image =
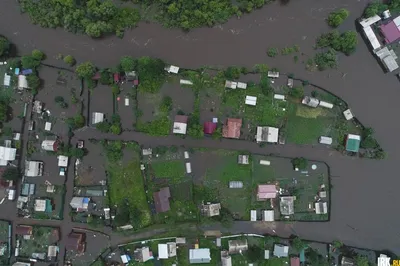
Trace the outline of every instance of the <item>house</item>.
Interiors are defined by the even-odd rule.
[[[267,76],[271,78],[279,78],[279,72],[273,71],[268,71]]]
[[[37,100],[35,100],[34,103],[33,108],[33,112],[38,113],[36,114],[41,114],[43,109],[43,103]]]
[[[247,105],[256,106],[257,101],[257,97],[253,96],[246,96],[245,100],[245,104]]]
[[[265,221],[271,222],[274,221],[274,210],[265,210],[263,211],[262,212],[262,220]]]
[[[165,244],[158,244],[158,258],[161,259],[167,259],[173,257],[174,257],[177,255],[176,244],[175,242],[169,242]]]
[[[53,208],[50,200],[48,199],[35,199],[34,208],[35,212],[44,212],[51,213]]]
[[[203,216],[209,217],[218,216],[220,213],[221,205],[222,204],[218,203],[213,204],[210,203],[206,204],[202,204],[201,208],[201,212]]]
[[[379,27],[382,34],[385,38],[385,43],[388,44],[395,42],[399,39],[400,39],[400,29],[399,31],[400,25],[400,16],[398,17],[397,17],[388,23],[384,24],[381,24]]]
[[[299,257],[292,257],[290,260],[290,266],[300,266],[300,261]]]
[[[19,90],[28,89],[29,87],[29,85],[27,79],[25,75],[19,75],[18,78],[18,88]]]
[[[226,123],[223,127],[222,132],[222,136],[226,138],[230,138],[239,139],[240,137],[240,131],[242,124],[242,119],[228,118]]]
[[[66,243],[66,249],[72,251],[74,251],[80,254],[84,253],[86,245],[85,242],[86,235],[83,233],[73,232],[69,234]]]
[[[15,148],[11,148],[11,142],[12,141],[4,143],[7,145],[3,146],[0,146],[0,166],[7,166],[8,162],[13,161],[14,161],[16,157],[16,153],[17,149]]]
[[[200,248],[196,249],[189,249],[189,261],[191,264],[200,263],[210,263],[211,261],[211,256],[210,249],[206,248]]]
[[[138,78],[137,77],[137,76],[135,71],[131,71],[129,72],[125,72],[125,77],[126,81],[133,81]]]
[[[52,123],[48,122],[46,122],[45,125],[45,131],[51,131],[52,125]]]
[[[228,251],[221,251],[221,262],[222,266],[232,266],[232,260],[231,255],[230,257]]]
[[[91,124],[93,125],[103,122],[105,119],[105,114],[103,113],[97,112],[93,112],[92,115],[91,119]]]
[[[229,240],[228,242],[229,250],[229,254],[240,254],[243,252],[248,250],[248,246],[247,239],[242,239],[244,240]]]
[[[257,221],[257,210],[250,210],[250,221],[255,222],[253,221]]]
[[[160,191],[156,192],[153,193],[153,197],[156,211],[158,212],[156,213],[166,212],[170,210],[170,204],[169,199],[171,195],[170,196],[170,191],[169,187],[163,187],[165,188],[161,188]]]
[[[294,214],[294,203],[295,197],[293,196],[283,196],[285,197],[280,197],[280,211],[282,215],[290,215]]]
[[[79,212],[83,211],[87,211],[88,210],[88,206],[90,201],[90,198],[84,197],[73,197],[71,200],[70,204],[71,208]]]
[[[354,262],[354,260],[346,257],[342,257],[341,261],[341,265],[344,266],[352,266],[357,265]]]
[[[204,123],[204,127],[203,128],[204,134],[212,135],[215,131],[217,127],[217,123],[214,123],[210,121]]]
[[[61,167],[68,167],[68,157],[63,155],[60,155],[56,158],[58,158],[58,166]]]
[[[173,133],[176,134],[186,134],[187,130],[187,128],[188,116],[182,115],[176,115],[175,118],[173,126]]]
[[[186,244],[186,238],[182,237],[177,237],[175,240],[175,241],[177,245],[180,244]]]
[[[17,225],[15,230],[15,234],[18,235],[27,236],[31,236],[33,231],[33,227],[32,226],[24,225]]]
[[[360,148],[361,138],[359,135],[349,134],[348,134],[346,139],[346,143],[345,147],[346,151],[353,152],[358,152]]]
[[[331,109],[335,106],[333,104],[325,101],[320,101],[319,104],[320,107],[329,108],[327,109]]]
[[[249,155],[238,155],[238,164],[248,165],[249,163]]]
[[[226,88],[235,89],[237,88],[237,82],[230,81],[226,80],[225,85]]]
[[[263,201],[268,199],[272,199],[276,198],[277,194],[277,190],[276,185],[258,185],[257,190],[257,200],[259,201]]]
[[[350,120],[353,119],[354,116],[353,115],[350,109],[348,109],[344,111],[343,114],[346,120]]]
[[[178,74],[179,70],[179,67],[171,65],[168,66],[164,68],[166,72],[167,71],[169,73]]]
[[[315,108],[318,107],[319,103],[319,100],[316,98],[311,97],[307,96],[305,96],[302,101],[302,104],[307,105],[307,106]]]
[[[142,263],[147,261],[151,259],[152,257],[152,255],[150,251],[149,247],[141,247],[143,248],[138,248],[134,250],[134,259],[138,262],[142,262]]]
[[[376,51],[375,52],[376,56],[380,59],[382,63],[389,72],[393,72],[395,70],[399,67],[396,61],[397,57],[396,53],[391,49],[390,51],[388,48],[389,47],[384,47]]]
[[[243,182],[241,181],[230,181],[229,184],[229,188],[243,188]]]
[[[30,177],[42,176],[43,174],[43,162],[37,161],[25,161],[25,176]]]
[[[327,202],[316,202],[315,205],[315,213],[318,214],[326,214],[328,213],[328,209]]]
[[[57,152],[59,143],[59,141],[55,140],[44,140],[43,142],[42,140],[41,148],[46,151],[48,151]]]
[[[5,73],[6,74],[4,74],[3,85],[7,87],[10,86],[11,82],[11,76]]]
[[[53,258],[57,257],[58,249],[58,248],[59,247],[55,246],[51,245],[53,246],[48,246],[48,248],[47,257],[51,259],[52,258]]]
[[[237,88],[243,89],[247,89],[247,83],[241,82],[237,82]]]
[[[279,244],[275,244],[274,247],[273,255],[276,257],[280,258],[284,258],[288,257],[289,247],[285,245]]]
[[[257,132],[256,139],[257,143],[264,142],[272,143],[276,143],[278,142],[279,134],[279,129],[274,127],[263,126],[263,127],[258,126],[257,128]]]

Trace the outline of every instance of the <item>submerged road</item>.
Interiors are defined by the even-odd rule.
[[[287,156],[302,156],[327,162],[332,170],[333,197],[331,219],[330,223],[295,223],[292,228],[303,238],[327,241],[339,239],[347,244],[361,247],[377,249],[390,249],[400,254],[400,230],[398,226],[398,210],[397,189],[400,185],[399,171],[400,153],[400,143],[397,136],[400,131],[399,115],[400,84],[392,74],[385,75],[360,37],[356,53],[349,57],[340,56],[340,68],[336,71],[307,73],[302,63],[314,52],[312,48],[316,36],[329,30],[324,20],[329,12],[337,8],[344,7],[350,10],[351,16],[339,30],[354,29],[354,21],[361,13],[368,1],[326,0],[314,0],[292,1],[288,6],[282,7],[274,3],[240,19],[233,19],[227,23],[213,28],[196,29],[186,35],[178,30],[169,30],[155,24],[140,24],[138,28],[127,32],[124,39],[110,38],[94,40],[87,37],[66,32],[61,29],[43,29],[37,26],[31,25],[28,17],[20,15],[16,0],[2,0],[0,4],[0,33],[7,37],[18,46],[20,54],[29,53],[34,47],[43,50],[47,55],[46,63],[63,64],[55,59],[58,54],[72,54],[79,62],[90,60],[100,67],[108,67],[118,62],[120,56],[126,55],[139,56],[154,56],[179,66],[195,68],[204,65],[228,66],[237,65],[250,67],[259,63],[264,63],[312,82],[331,91],[346,100],[362,123],[375,129],[377,139],[388,154],[388,158],[383,161],[361,160],[343,156],[325,149],[287,145],[281,146],[269,146],[263,149],[254,144],[225,140],[221,142],[214,142],[208,139],[200,140],[179,139],[172,136],[165,138],[153,138],[137,133],[124,133],[120,138],[138,141],[144,145],[149,144],[178,145],[245,149],[259,153],[272,153]],[[274,59],[266,57],[266,48],[271,47],[281,48],[298,44],[304,55],[299,56],[299,62],[295,64],[292,56],[279,56]],[[262,226],[255,228],[247,222],[234,224],[237,231],[246,232],[265,230]],[[78,134],[93,138],[93,132],[84,131]],[[5,214],[0,212],[0,218],[7,218]]]

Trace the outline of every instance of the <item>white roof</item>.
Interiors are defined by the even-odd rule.
[[[233,82],[233,81],[226,80],[225,85],[226,88],[236,89],[237,87],[237,82]]]
[[[343,112],[343,113],[346,119],[347,120],[351,120],[353,117],[353,115],[350,109],[348,109]]]
[[[374,32],[370,26],[366,26],[368,27],[363,28],[363,30],[372,47],[374,50],[380,48],[381,46],[381,45]]]
[[[92,124],[95,124],[103,122],[104,120],[105,115],[103,113],[97,112],[93,112],[92,115]]]
[[[171,65],[165,69],[167,72],[177,74],[179,71],[179,67]]]
[[[19,75],[18,78],[18,87],[22,89],[25,88],[29,88],[26,76],[24,75]]]
[[[26,161],[25,164],[25,176],[31,177],[40,176],[42,175],[40,168],[43,163],[38,161]]]
[[[255,210],[251,210],[250,213],[250,217],[251,215],[250,220],[253,221],[257,221],[257,211]]]
[[[279,72],[269,71],[268,72],[268,77],[278,78],[279,76]]]
[[[319,139],[319,143],[324,144],[331,145],[333,141],[331,137],[321,136]]]
[[[5,72],[4,76],[3,85],[6,86],[10,86],[11,80],[11,76],[6,74]]]
[[[361,137],[358,135],[353,134],[349,134],[346,136],[350,139],[361,140]]]
[[[187,124],[185,123],[178,122],[174,122],[173,129],[173,133],[176,134],[186,134],[187,128]]]
[[[158,244],[158,255],[159,259],[168,259],[169,255],[168,257],[168,248],[167,244]]]
[[[262,127],[258,126],[257,129],[256,141],[259,142],[261,142],[265,141],[271,143],[277,143],[279,138],[279,129],[274,127]],[[265,139],[265,134],[267,135]]]
[[[280,94],[274,94],[274,99],[285,100],[285,96]]]
[[[263,213],[263,221],[274,221],[274,210],[264,210]]]
[[[40,199],[36,199],[35,201],[35,205],[34,207],[35,211],[42,212],[44,212],[46,209],[46,200]]]
[[[16,150],[17,149],[8,147],[0,146],[0,160],[8,161],[12,161],[15,160],[16,154]]]
[[[208,248],[200,248],[198,249],[189,249],[189,259],[191,260],[202,259],[211,260],[210,251],[210,249]]]
[[[51,131],[52,124],[50,122],[46,122],[45,125],[45,131]]]
[[[247,87],[247,83],[241,82],[237,82],[237,88],[244,89],[248,88]]]
[[[255,106],[257,102],[257,97],[251,96],[246,96],[245,103],[245,104]]]
[[[67,167],[68,165],[68,157],[63,155],[59,155],[58,158],[58,166],[61,167]]]
[[[375,16],[364,19],[360,21],[359,20],[360,25],[364,28],[370,26],[375,23],[381,20],[381,17],[379,15],[375,15]]]
[[[194,83],[189,80],[186,80],[182,79],[180,80],[180,84],[190,85],[194,85],[192,84]]]
[[[0,160],[0,166],[7,166],[8,165],[8,161],[6,160]]]
[[[122,263],[127,264],[129,262],[128,257],[127,255],[121,255],[121,257]]]
[[[316,202],[315,205],[315,210],[316,214],[326,214],[328,212],[327,203],[328,202]]]
[[[50,151],[54,151],[54,143],[57,141],[53,140],[44,140],[41,145],[41,147],[43,150]]]
[[[400,27],[400,16],[399,16],[394,19],[393,20],[393,21],[397,27]]]
[[[382,61],[385,65],[389,72],[393,72],[395,70],[399,68],[399,67],[395,59],[392,55],[388,55],[390,56],[384,57]]]
[[[49,246],[48,248],[48,252],[47,256],[50,257],[56,257],[57,255],[57,251],[58,247],[56,246]]]

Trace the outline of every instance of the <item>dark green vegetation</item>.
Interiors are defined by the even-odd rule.
[[[10,49],[11,44],[10,43],[4,36],[0,36],[0,58],[6,56],[8,53]]]
[[[104,121],[100,123],[96,124],[96,129],[97,129],[102,132],[106,133],[109,132],[117,135],[121,134],[122,130],[121,125],[121,120],[119,115],[118,114],[114,114],[111,118],[111,121]]]
[[[322,34],[317,40],[316,45],[317,48],[325,48],[329,47],[339,52],[341,52],[347,55],[349,55],[355,51],[357,43],[357,33],[354,31],[347,31],[341,34],[337,31],[335,30],[331,32],[326,34]]]
[[[10,181],[16,181],[21,178],[21,174],[18,169],[19,168],[13,167],[7,167],[4,172],[2,176],[2,179]]]
[[[117,7],[112,0],[103,1],[97,0],[82,1],[64,0],[32,1],[34,0],[20,0],[22,10],[30,15],[32,22],[43,27],[52,28],[61,27],[76,33],[85,33],[92,37],[99,37],[105,34],[114,32],[122,38],[124,29],[135,26],[140,19],[139,10],[129,7]]]
[[[336,11],[331,12],[328,17],[327,21],[329,26],[335,28],[341,25],[344,21],[349,15],[349,11],[343,8]]]
[[[368,4],[368,5],[365,9],[363,15],[364,18],[372,17],[375,15],[381,15],[383,11],[388,10],[388,8],[391,12],[398,13],[399,13],[400,9],[400,1],[398,0],[390,0],[388,1],[374,1]]]

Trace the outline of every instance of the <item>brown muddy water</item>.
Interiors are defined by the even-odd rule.
[[[375,129],[377,139],[388,153],[388,158],[383,161],[362,160],[340,156],[335,153],[321,153],[308,149],[308,154],[300,154],[296,147],[285,147],[285,154],[293,156],[302,156],[325,161],[331,166],[333,187],[332,220],[328,223],[309,224],[299,223],[294,224],[295,230],[302,238],[329,241],[339,239],[348,244],[369,248],[382,249],[390,249],[400,253],[400,232],[397,221],[398,200],[395,195],[400,183],[399,169],[397,165],[400,160],[400,144],[399,140],[400,123],[398,119],[400,112],[400,84],[393,74],[384,74],[360,36],[358,48],[355,54],[349,57],[340,56],[340,69],[334,71],[309,73],[300,62],[295,64],[292,56],[279,56],[274,59],[266,57],[267,47],[281,47],[299,45],[302,52],[311,56],[316,36],[329,30],[324,20],[329,12],[337,8],[344,7],[350,10],[351,15],[341,29],[355,29],[354,20],[360,15],[367,2],[352,0],[293,0],[286,7],[275,3],[253,13],[219,26],[194,30],[187,34],[177,30],[164,29],[159,25],[142,23],[135,29],[127,32],[123,40],[113,37],[100,40],[93,40],[85,36],[72,34],[60,29],[44,29],[30,24],[29,17],[20,15],[16,0],[0,0],[0,32],[18,46],[20,54],[29,53],[34,47],[43,50],[48,56],[47,63],[60,64],[55,58],[58,54],[72,54],[79,62],[90,60],[100,67],[113,66],[123,55],[159,57],[168,62],[184,67],[243,65],[249,67],[259,63],[265,63],[284,72],[290,72],[332,91],[347,101],[355,114],[364,124]],[[308,56],[302,56],[299,61],[305,61]]]

